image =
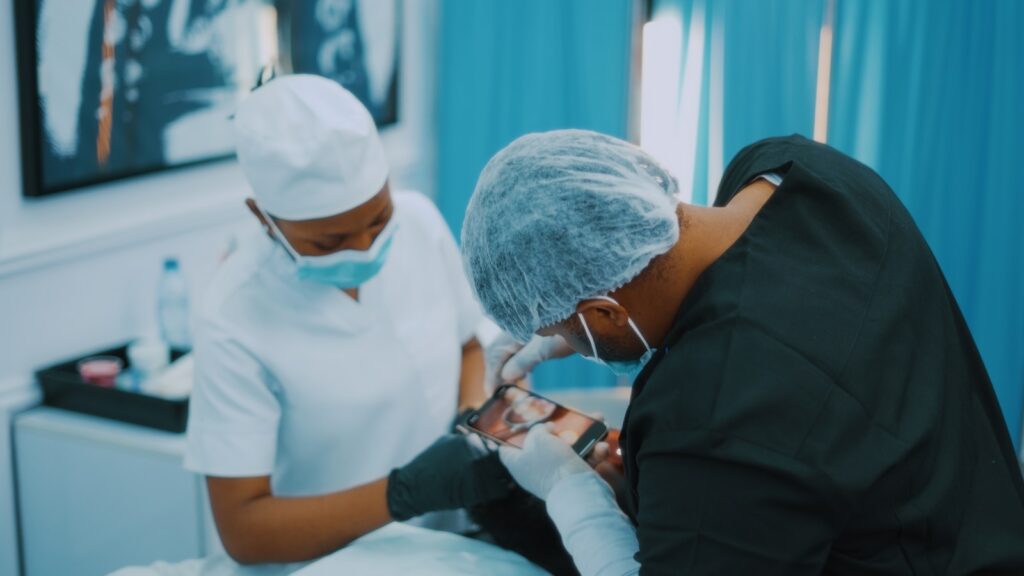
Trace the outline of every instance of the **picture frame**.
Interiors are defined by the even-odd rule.
[[[278,19],[279,65],[284,72],[317,74],[337,81],[353,93],[369,109],[379,128],[397,123],[403,0],[311,0],[307,1],[279,0],[274,3]]]
[[[132,177],[232,158],[235,153],[231,120],[238,102],[254,87],[265,64],[278,62],[278,73],[316,73],[337,80],[362,99],[381,126],[397,122],[401,0],[14,0],[16,35],[23,193],[27,197],[42,197]]]

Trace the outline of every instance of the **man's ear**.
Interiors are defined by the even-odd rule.
[[[269,223],[261,210],[257,206],[256,201],[252,198],[248,198],[244,201],[251,213],[256,217],[267,234],[272,238],[274,237],[273,231]]]
[[[589,323],[597,320],[611,323],[619,327],[627,325],[629,316],[625,309],[620,305],[616,303],[601,299],[589,299],[581,301],[577,306],[576,312],[585,316]]]

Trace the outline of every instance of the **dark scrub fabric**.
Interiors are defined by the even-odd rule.
[[[1005,424],[981,359],[936,261],[907,211],[881,178],[865,166],[828,147],[795,136],[757,142],[739,153],[724,174],[716,204],[723,205],[759,172],[779,171],[785,179],[739,240],[703,274],[685,300],[664,345],[635,384],[625,429],[628,500],[637,524],[642,574],[711,575],[1024,574],[1024,489]]]

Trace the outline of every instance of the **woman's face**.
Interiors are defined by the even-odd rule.
[[[274,222],[289,244],[299,254],[305,256],[323,256],[343,250],[363,251],[368,249],[392,217],[394,208],[388,183],[385,183],[381,190],[368,201],[346,212],[324,218],[298,221],[274,218]]]

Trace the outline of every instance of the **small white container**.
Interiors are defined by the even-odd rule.
[[[149,380],[159,375],[170,364],[170,348],[166,343],[158,339],[143,338],[130,344],[127,350],[129,365],[135,376],[135,388],[140,388]]]

